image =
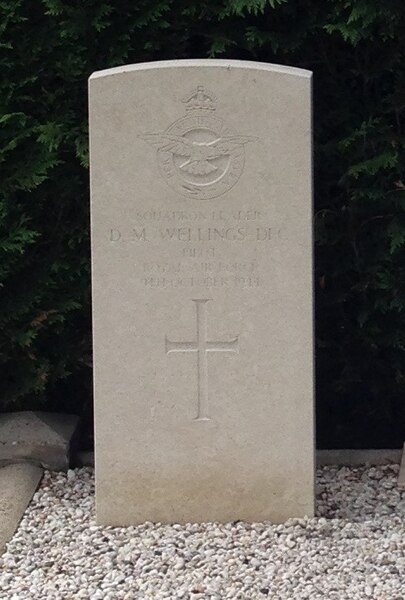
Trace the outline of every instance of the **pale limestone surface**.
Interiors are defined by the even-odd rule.
[[[124,525],[147,521],[174,522],[283,520],[313,514],[314,456],[313,415],[311,72],[255,62],[212,60],[189,60],[131,65],[95,73],[90,77],[90,123],[95,393],[97,513],[99,524]]]

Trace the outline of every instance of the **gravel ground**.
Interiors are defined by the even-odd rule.
[[[283,525],[242,523],[161,526],[149,523],[131,528],[101,528],[94,525],[94,502],[93,473],[91,469],[80,469],[63,474],[47,473],[6,553],[0,559],[0,598],[6,600],[44,599],[49,600],[81,599],[130,600],[156,599],[215,600],[304,600],[405,600],[405,493],[397,488],[398,465],[376,468],[349,468],[325,467],[317,471],[317,519],[292,519]]]

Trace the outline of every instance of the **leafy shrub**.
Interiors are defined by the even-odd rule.
[[[0,368],[3,373],[0,400],[2,410],[44,407],[49,410],[86,410],[91,402],[91,373],[87,124],[87,77],[96,70],[126,63],[172,58],[215,57],[250,59],[298,66],[314,70],[317,375],[319,443],[324,446],[399,446],[405,437],[405,176],[404,172],[405,38],[405,6],[402,0],[325,0],[317,3],[312,0],[140,0],[136,2],[88,0],[2,0],[0,34],[0,128],[1,143],[0,251]]]

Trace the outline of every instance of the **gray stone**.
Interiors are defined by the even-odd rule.
[[[71,442],[78,423],[78,417],[74,415],[26,411],[0,414],[0,465],[26,461],[36,463],[49,470],[65,470],[69,467]]]
[[[401,450],[393,449],[331,449],[329,450],[318,450],[316,455],[318,466],[335,465],[350,466],[373,465],[398,464],[401,457]]]
[[[98,522],[111,525],[129,525],[146,521],[175,522],[278,520],[314,514],[312,259],[311,73],[300,69],[246,61],[190,60],[129,65],[93,74],[90,80],[90,121],[96,449],[96,497]]]
[[[400,469],[398,477],[398,485],[401,487],[405,487],[405,445],[404,443],[401,460]]]
[[[20,521],[36,490],[42,475],[42,469],[35,465],[26,463],[24,464],[16,464],[4,466],[0,468],[0,553],[4,551],[6,544],[9,542],[17,528]]]

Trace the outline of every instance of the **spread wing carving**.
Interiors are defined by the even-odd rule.
[[[161,150],[185,157],[188,159],[179,167],[187,172],[196,175],[203,175],[218,170],[217,166],[209,161],[225,156],[229,155],[240,146],[256,139],[250,136],[225,136],[217,139],[211,142],[198,142],[190,140],[182,136],[173,135],[164,133],[153,133],[140,136],[145,140]]]
[[[206,145],[206,146],[210,153],[210,158],[215,158],[220,156],[229,155],[240,146],[256,139],[251,136],[225,136]]]
[[[152,133],[150,134],[146,134],[141,136],[144,140],[164,151],[168,151],[181,156],[191,156],[193,150],[194,142],[181,136],[173,135],[162,133]]]

